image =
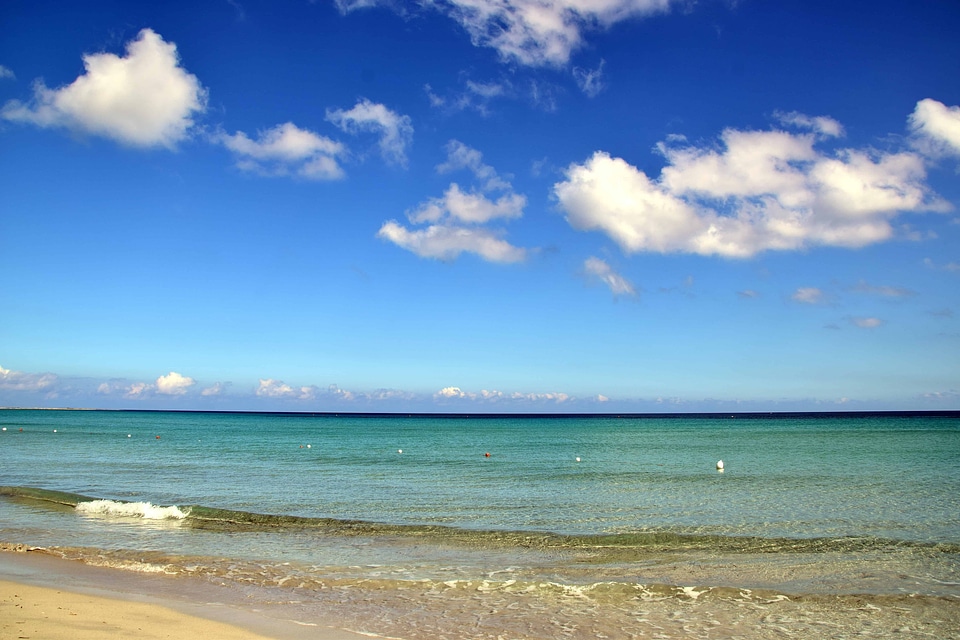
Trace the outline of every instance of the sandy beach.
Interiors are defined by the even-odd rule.
[[[203,601],[196,587],[182,580],[166,581],[163,576],[151,576],[87,566],[79,563],[25,553],[0,552],[0,638],[40,640],[99,640],[113,638],[135,638],[147,640],[202,638],[209,640],[290,640],[297,638],[316,640],[359,640],[368,636],[326,627],[270,618],[245,609],[220,602]]]
[[[118,600],[50,588],[36,587],[8,581],[0,581],[0,636],[7,638],[40,638],[48,640],[78,640],[112,638],[170,639],[192,637],[216,638],[222,640],[258,640],[266,637],[237,627],[184,614],[160,605]]]

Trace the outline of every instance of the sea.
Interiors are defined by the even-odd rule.
[[[119,571],[166,575],[216,600],[303,625],[341,628],[374,637],[409,639],[610,638],[960,638],[960,414],[956,412],[660,415],[372,415],[50,410],[0,410],[0,551],[41,553]]]

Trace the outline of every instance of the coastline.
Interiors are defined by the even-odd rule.
[[[400,585],[377,579],[339,589],[336,583],[273,590],[265,600],[255,596],[266,592],[234,581],[205,581],[190,577],[97,566],[49,555],[47,549],[19,546],[0,551],[0,606],[23,615],[0,615],[0,635],[65,640],[138,637],[145,638],[207,637],[211,640],[359,640],[375,638],[411,640],[441,637],[462,640],[624,637],[688,638],[735,637],[745,640],[817,637],[839,639],[853,636],[907,640],[960,639],[960,608],[956,596],[927,596],[915,593],[887,594],[856,593],[844,594],[774,592],[746,588],[702,587],[643,588],[627,600],[610,591],[617,585],[602,583],[581,589],[572,585],[537,594],[512,588],[512,581],[496,583],[485,580],[439,592],[437,586],[417,582]],[[44,628],[25,634],[26,624],[45,624]],[[93,627],[93,635],[82,634]]]
[[[372,636],[314,624],[277,619],[244,607],[227,593],[209,593],[210,586],[183,579],[97,567],[48,555],[0,550],[0,637],[41,638],[48,640],[89,640],[137,637],[145,640],[202,637],[213,640],[361,640]]]

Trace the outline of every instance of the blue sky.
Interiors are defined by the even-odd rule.
[[[330,411],[573,412],[900,409],[960,409],[960,6],[953,2],[578,0],[336,0],[71,3],[11,0],[0,6],[0,247],[0,406]]]

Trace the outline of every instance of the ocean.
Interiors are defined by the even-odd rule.
[[[0,549],[26,549],[120,570],[159,573],[207,586],[218,598],[307,625],[323,624],[391,638],[851,637],[960,637],[960,414],[824,414],[615,416],[347,415],[37,410],[2,410],[0,419]]]

